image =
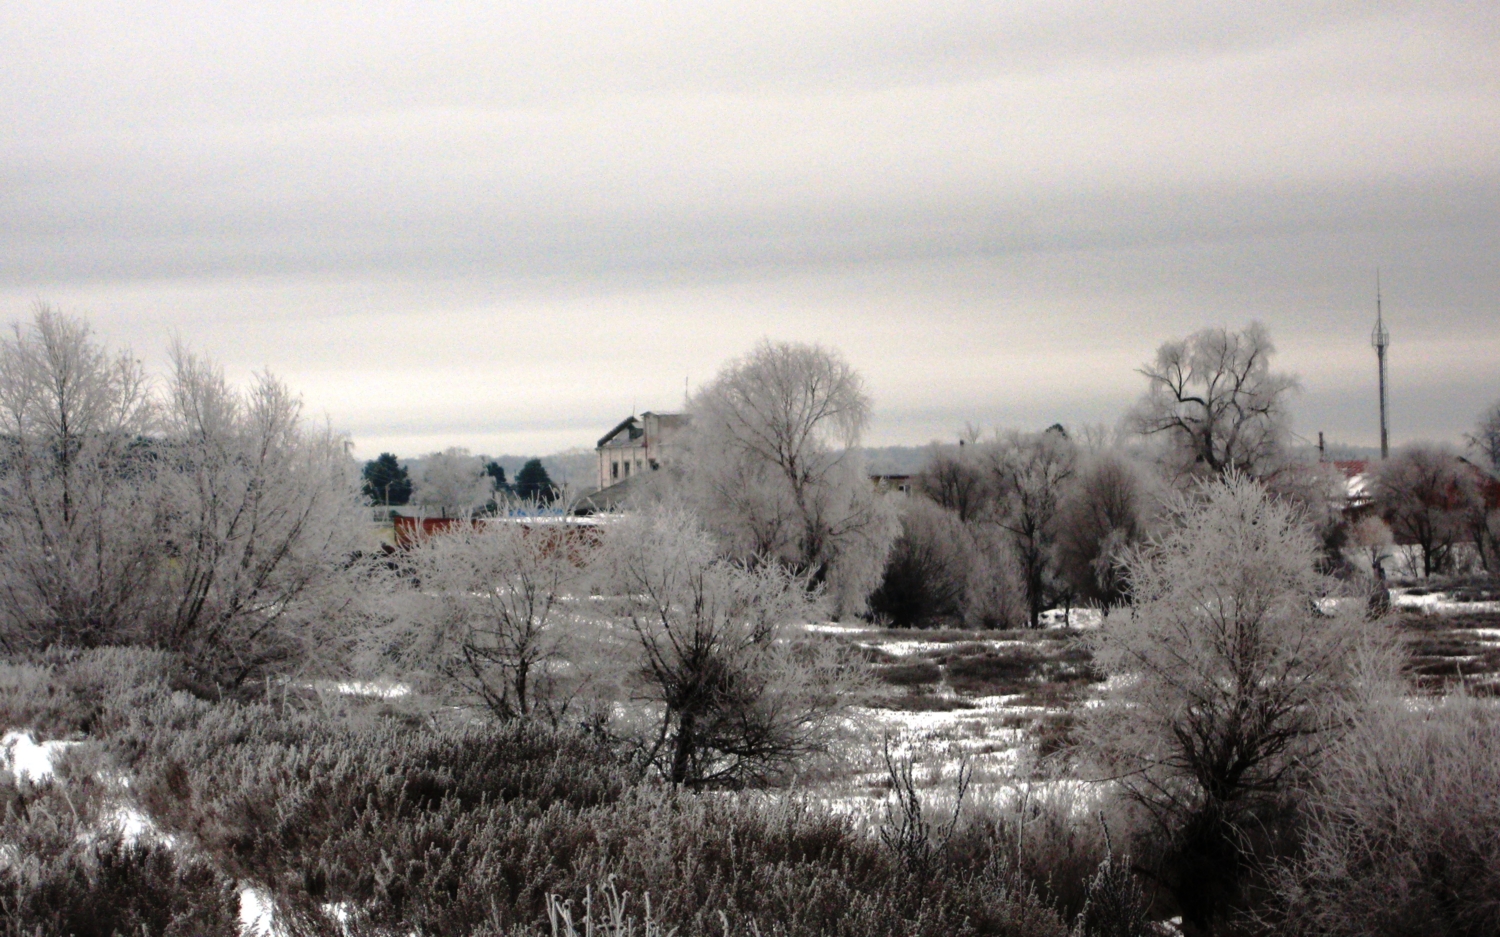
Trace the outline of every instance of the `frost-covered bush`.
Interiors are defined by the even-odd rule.
[[[159,387],[131,355],[112,353],[93,339],[86,323],[40,306],[32,321],[0,343],[0,629],[0,647],[15,655],[57,646],[144,645],[187,653],[206,682],[235,686],[340,646],[331,633],[357,594],[350,558],[359,548],[360,519],[355,474],[338,436],[303,422],[300,401],[275,379],[261,374],[249,390],[234,389],[215,366],[175,347],[171,376]]]
[[[499,718],[562,718],[586,680],[580,620],[587,604],[589,567],[597,550],[591,530],[533,519],[516,518],[461,525],[422,541],[399,558],[403,572],[421,587],[401,597],[393,627],[374,630],[368,638],[407,673],[426,672],[435,675],[434,685],[464,704],[477,702]]]
[[[232,879],[253,882],[274,898],[279,920],[295,934],[329,933],[341,916],[351,933],[546,934],[550,895],[581,905],[586,891],[613,876],[619,891],[652,898],[653,920],[682,934],[730,933],[946,937],[954,933],[1063,936],[1064,922],[1010,867],[1005,841],[981,825],[967,832],[944,875],[916,877],[852,820],[793,796],[775,802],[702,797],[643,779],[637,762],[593,736],[526,723],[459,725],[438,721],[415,727],[400,720],[349,721],[322,710],[227,702],[214,704],[179,696],[139,710],[137,722],[111,744],[137,780],[141,801],[164,828],[194,842]]]
[[[126,838],[102,818],[98,798],[76,788],[70,792],[55,783],[16,785],[9,772],[0,772],[0,921],[0,933],[21,935],[39,933],[99,937],[133,934],[161,935],[165,937],[236,937],[239,933],[239,903],[234,884],[205,857],[184,852],[158,840]]]
[[[1150,836],[1137,853],[1174,895],[1187,921],[1206,928],[1240,900],[1240,888],[1259,843],[1278,837],[1294,794],[1308,784],[1324,748],[1336,737],[1338,708],[1355,688],[1353,666],[1368,632],[1357,610],[1326,616],[1315,604],[1329,586],[1316,570],[1320,545],[1293,508],[1245,477],[1231,475],[1175,502],[1168,531],[1131,556],[1128,578],[1135,603],[1131,613],[1108,616],[1096,639],[1096,663],[1114,677],[1119,688],[1110,704],[1091,711],[1084,727],[1087,749],[1101,769],[1143,813]]]
[[[973,549],[972,538],[956,513],[924,499],[915,499],[905,507],[902,516],[902,532],[893,545],[881,583],[868,600],[871,614],[898,627],[924,627],[943,626],[962,619],[965,611]]]
[[[1500,933],[1500,717],[1491,701],[1458,695],[1434,701],[1405,699],[1394,693],[1355,710],[1350,731],[1325,757],[1307,810],[1308,828],[1301,859],[1284,867],[1281,882],[1291,919],[1282,925],[1285,932],[1354,937],[1393,937],[1410,934],[1463,937]]]
[[[11,729],[34,732],[39,738],[63,738],[107,735],[124,725],[134,707],[170,691],[169,684],[181,671],[180,659],[170,654],[139,648],[104,647],[87,650],[57,649],[30,661],[0,662],[0,734]]]
[[[674,509],[639,514],[610,533],[609,560],[618,616],[628,623],[638,641],[642,680],[636,695],[652,705],[658,717],[648,737],[640,739],[644,758],[673,784],[730,785],[764,782],[784,775],[801,762],[828,749],[839,728],[838,715],[857,700],[864,667],[832,642],[810,639],[792,627],[808,620],[815,610],[805,579],[772,562],[751,566],[716,556],[713,541],[692,516]]]

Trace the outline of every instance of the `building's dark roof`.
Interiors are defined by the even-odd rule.
[[[683,413],[655,413],[647,411],[638,416],[634,414],[623,420],[598,441],[596,448],[603,448],[611,443],[621,433],[628,430],[631,441],[639,438],[645,432],[644,418],[654,416],[663,430],[671,430],[690,424],[690,415]]]
[[[637,416],[633,415],[623,420],[598,441],[597,448],[603,448],[623,431],[630,430],[630,439],[638,438],[644,431],[639,425],[639,420]]]

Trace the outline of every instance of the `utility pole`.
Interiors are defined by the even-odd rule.
[[[1371,342],[1377,353],[1379,377],[1380,448],[1382,461],[1389,457],[1387,413],[1386,350],[1389,344],[1389,334],[1383,324],[1379,271],[1377,267],[1377,321],[1372,332]]]

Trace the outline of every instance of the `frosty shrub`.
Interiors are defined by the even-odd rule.
[[[359,549],[365,514],[360,510],[356,465],[346,456],[342,439],[325,427],[309,427],[303,422],[301,400],[273,376],[261,373],[247,391],[229,385],[220,368],[178,346],[173,349],[174,368],[168,396],[159,482],[171,507],[161,540],[170,557],[162,571],[165,612],[152,623],[151,643],[184,652],[213,679],[236,686],[271,669],[285,669],[335,650],[342,637],[332,626],[355,615],[363,569],[350,562]]]
[[[595,545],[582,537],[590,532],[542,518],[524,516],[460,526],[427,538],[403,557],[403,567],[421,585],[393,633],[381,633],[379,641],[395,648],[403,666],[435,673],[503,719],[542,716],[555,720],[561,716],[578,681],[569,648],[576,637],[577,592],[587,593],[585,578]]]
[[[1414,701],[1394,692],[1353,712],[1351,731],[1324,758],[1308,810],[1309,824],[1302,858],[1284,867],[1281,882],[1291,918],[1281,924],[1282,932],[1347,937],[1392,937],[1417,933],[1437,937],[1476,937],[1500,933],[1500,716],[1492,702],[1457,694],[1438,701]]]
[[[238,685],[271,667],[287,667],[317,648],[331,647],[325,626],[338,620],[354,594],[350,558],[357,548],[360,517],[353,467],[336,435],[303,425],[300,401],[272,377],[261,375],[247,392],[231,387],[218,368],[178,347],[173,349],[173,370],[164,394],[155,394],[138,362],[95,344],[85,323],[40,306],[32,321],[0,345],[0,632],[0,645],[13,653],[61,645],[143,644],[187,652],[210,683]]]
[[[179,657],[163,652],[131,647],[106,647],[90,649],[57,648],[29,662],[0,662],[0,733],[13,729],[30,731],[43,739],[109,734],[128,721],[131,709],[169,691],[169,686],[183,669]]]
[[[135,779],[139,800],[164,830],[186,835],[232,879],[253,882],[272,897],[288,933],[546,935],[555,898],[572,902],[577,924],[587,891],[611,877],[639,915],[649,893],[655,922],[680,934],[752,934],[941,937],[969,933],[1016,937],[1060,937],[1067,932],[1056,912],[1005,869],[1004,844],[985,824],[962,830],[950,849],[962,851],[946,875],[917,877],[852,819],[823,809],[807,799],[702,797],[641,777],[626,757],[594,736],[537,723],[434,718],[416,726],[397,719],[345,718],[329,708],[197,701],[178,697],[145,706],[111,744]]]
[[[234,884],[201,857],[183,855],[159,842],[131,843],[81,826],[64,797],[49,792],[38,796],[7,798],[11,811],[0,825],[7,847],[24,858],[0,865],[0,930],[7,934],[65,934],[74,937],[113,937],[124,934],[149,934],[170,937],[240,937],[239,903]]]
[[[806,620],[813,609],[805,582],[775,563],[751,567],[715,556],[713,541],[691,515],[674,509],[638,515],[611,533],[608,543],[619,610],[639,638],[646,699],[660,709],[659,729],[644,743],[646,759],[674,784],[704,785],[762,782],[788,771],[799,759],[824,750],[833,737],[836,715],[851,703],[862,672],[830,642],[801,639],[792,626]]]
[[[1145,539],[1159,496],[1147,472],[1122,453],[1104,451],[1082,458],[1079,470],[1062,492],[1057,529],[1057,559],[1061,578],[1078,598],[1108,607],[1122,604],[1128,599],[1125,560],[1129,550]]]
[[[1318,544],[1295,510],[1243,476],[1231,475],[1178,499],[1169,510],[1169,530],[1132,555],[1128,566],[1134,613],[1110,616],[1097,636],[1096,661],[1121,687],[1112,703],[1092,711],[1083,731],[1093,758],[1147,817],[1150,835],[1137,856],[1171,892],[1191,926],[1208,929],[1238,900],[1243,874],[1262,837],[1272,836],[1290,795],[1304,787],[1332,733],[1336,708],[1353,686],[1349,663],[1363,635],[1362,617],[1353,610],[1328,618],[1314,604],[1327,588],[1317,570]]]
[[[924,498],[916,498],[906,505],[902,513],[902,532],[893,545],[881,583],[869,600],[871,613],[897,627],[942,626],[962,620],[965,611],[972,555],[975,549],[972,538],[957,514]]]

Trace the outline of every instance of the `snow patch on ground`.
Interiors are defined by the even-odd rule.
[[[345,695],[363,696],[389,699],[405,697],[411,693],[411,689],[408,685],[399,683],[393,684],[357,681],[347,681],[336,684],[334,688],[339,693]]]
[[[0,737],[0,767],[12,772],[17,782],[29,781],[38,784],[50,781],[55,777],[55,761],[69,748],[79,742],[55,740],[37,743],[30,731],[13,730]]]
[[[822,623],[809,623],[803,625],[804,630],[811,633],[846,634],[858,633],[872,630],[868,625],[851,625],[832,622],[824,622]]]
[[[153,820],[133,805],[117,803],[100,818],[102,828],[119,836],[122,841],[128,844],[133,844],[144,841],[161,843],[173,849],[177,846],[176,836],[161,833]]]
[[[1049,628],[1068,627],[1085,629],[1099,627],[1103,620],[1103,614],[1099,609],[1085,608],[1075,608],[1071,609],[1053,609],[1045,611],[1040,614],[1040,620],[1044,626]]]
[[[242,884],[239,895],[239,913],[241,932],[244,937],[278,937],[280,932],[275,923],[274,904],[270,896],[253,885]]]
[[[951,651],[956,647],[977,645],[995,649],[1031,646],[1032,642],[1020,640],[935,641],[912,640],[894,640],[886,642],[874,641],[857,642],[859,646],[880,651],[898,657],[907,657],[929,652],[938,652]]]

